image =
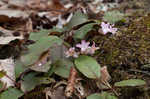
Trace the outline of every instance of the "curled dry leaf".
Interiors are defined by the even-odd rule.
[[[12,41],[17,39],[22,40],[24,38],[23,35],[15,36],[13,36],[13,33],[15,33],[15,31],[7,30],[1,27],[0,26],[0,30],[2,34],[1,35],[3,36],[0,36],[0,44],[3,44],[1,45],[6,44],[7,44]]]
[[[75,93],[79,98],[80,99],[84,98],[86,95],[86,93],[84,87],[83,87],[81,82],[77,82],[74,87],[75,87],[76,91],[75,89]]]
[[[1,9],[0,12],[0,22],[6,22],[13,21],[19,19],[17,20],[28,18],[29,14],[27,12],[19,10],[15,10],[5,9]]]
[[[61,4],[60,0],[52,0],[51,7],[53,9],[60,10],[61,8],[61,11],[65,11],[67,9],[64,7],[65,6]]]
[[[25,25],[25,29],[27,32],[28,33],[33,32],[33,24],[31,19],[28,19],[28,20]]]
[[[23,39],[23,37],[18,36],[20,37],[15,37],[11,36],[13,37],[0,37],[0,44],[3,44],[1,45],[6,44],[7,44],[12,41],[18,39]]]
[[[74,90],[74,88],[76,81],[77,72],[75,68],[73,67],[71,67],[70,72],[70,74],[68,80],[68,84],[65,91],[65,94],[67,97],[71,97]]]
[[[13,32],[15,31],[8,30],[1,27],[0,26],[1,35],[6,37],[7,36],[13,36]]]
[[[47,4],[46,0],[27,0],[26,7],[27,5],[27,9],[28,8],[36,10],[45,10],[47,8]],[[43,2],[42,3],[42,1],[43,1]]]
[[[50,99],[67,99],[64,94],[64,87],[62,86],[60,86],[54,90],[52,90],[52,88],[47,87],[44,91],[46,95],[46,99],[49,99],[50,96]]]
[[[26,0],[9,0],[8,3],[9,7],[20,8],[25,8],[26,4]]]
[[[101,68],[100,73],[101,71],[101,75],[100,79],[101,83],[105,83],[104,84],[108,82],[110,79],[111,78],[107,70],[107,67],[105,66]]]
[[[119,95],[116,91],[116,90],[112,88],[108,81],[112,78],[111,77],[109,74],[106,66],[105,66],[103,67],[102,67],[100,71],[101,73],[100,82],[100,86],[106,87],[107,90],[107,88],[111,89],[116,96],[120,96]]]
[[[5,71],[7,76],[5,76],[1,78],[0,77],[0,81],[1,81],[5,84],[7,84],[6,87],[7,88],[11,86],[14,86],[15,77],[14,66],[14,60],[11,58],[7,58],[9,59],[0,60],[0,71],[3,71],[1,70]]]

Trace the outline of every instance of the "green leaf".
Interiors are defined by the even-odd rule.
[[[145,85],[147,83],[145,81],[138,79],[128,79],[130,80],[125,80],[118,82],[115,83],[115,86],[121,87],[128,86],[138,86]]]
[[[109,93],[105,92],[100,93],[102,94],[96,93],[91,95],[86,98],[88,99],[116,99],[118,98],[114,96]]]
[[[5,91],[0,94],[0,99],[17,99],[23,95],[23,94],[24,93],[19,90],[15,88],[9,88],[9,89]]]
[[[20,75],[22,73],[28,68],[24,66],[22,62],[18,59],[18,60],[15,61],[15,76],[17,79]]]
[[[86,98],[87,99],[101,99],[101,95],[99,93],[95,93],[91,95]]]
[[[73,27],[83,23],[87,21],[88,21],[88,19],[87,15],[83,14],[81,11],[76,11],[78,12],[75,12],[72,18],[69,23],[68,23],[66,27],[67,29],[71,29]]]
[[[45,37],[41,37],[35,44],[29,45],[28,49],[29,47],[29,52],[32,52],[37,54],[37,53],[45,51],[53,45],[56,44],[61,45],[62,44],[62,40],[56,36],[49,36]]]
[[[84,39],[84,38],[91,29],[92,31],[93,25],[96,23],[89,23],[91,24],[87,24],[83,26],[77,30],[75,32],[73,37],[75,38],[73,39]]]
[[[54,27],[48,31],[53,32],[63,32],[64,30],[65,29],[61,28]]]
[[[49,35],[47,34],[51,31],[49,30],[43,29],[38,32],[31,32],[30,35],[29,39],[32,40],[36,41],[40,39],[41,37],[45,37]]]
[[[51,49],[50,54],[50,58],[52,61],[54,69],[54,73],[62,77],[67,78],[69,77],[69,74],[71,66],[73,66],[73,64],[68,58],[67,59],[65,54],[64,51],[65,53],[68,49],[63,45],[54,45]]]
[[[83,56],[79,56],[76,60],[75,58],[75,65],[79,71],[85,75],[86,77],[91,78],[95,78],[93,79],[101,77],[100,76],[100,66],[95,59],[89,56],[87,56],[81,55]]]
[[[38,74],[36,73],[32,73],[25,75],[25,76],[21,82],[21,90],[24,92],[30,91],[34,89],[37,84],[38,86],[39,82],[38,80],[35,76]]]
[[[42,37],[47,37],[49,33],[54,32],[63,32],[65,30],[55,27],[53,27],[53,28],[49,30],[43,29],[38,32],[31,32],[30,35],[29,39],[32,40],[36,41],[40,39]]]
[[[21,90],[24,92],[30,91],[34,89],[37,85],[44,84],[48,84],[52,82],[53,82],[55,81],[49,78],[43,77],[39,77],[35,76],[39,73],[32,72],[32,73],[25,75],[25,76],[21,82]]]
[[[116,10],[112,11],[109,11],[105,12],[104,17],[103,15],[103,20],[108,22],[112,24],[113,24],[123,19],[124,18],[124,14],[123,14]]]
[[[49,77],[54,73],[55,66],[54,68],[53,64],[51,64],[51,68],[48,70],[49,71],[45,73],[44,76]]]
[[[54,69],[55,74],[56,74],[62,77],[67,78],[69,77],[70,70],[73,65],[73,63],[71,61],[67,60],[60,60],[56,62],[55,67],[55,71]]]
[[[50,50],[50,58],[52,62],[53,63],[57,62],[56,61],[64,59],[65,60],[69,58],[66,58],[65,52],[69,49],[65,48],[67,47],[63,45],[58,45],[56,44],[52,46]]]
[[[27,48],[29,48],[29,52],[28,50],[29,53],[22,56],[21,59],[21,60],[25,66],[28,66],[35,63],[38,59],[41,54],[45,51],[49,49],[52,45],[57,44],[57,45],[61,45],[63,41],[59,38],[56,36],[50,36],[46,37],[41,37],[36,43],[31,45]]]
[[[51,66],[51,62],[49,60],[47,63],[41,66],[37,65],[34,65],[29,68],[33,70],[35,71],[42,72],[48,72],[48,70],[49,70]]]
[[[4,83],[0,82],[0,89],[1,89],[6,85]]]

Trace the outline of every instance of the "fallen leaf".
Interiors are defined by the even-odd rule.
[[[17,20],[28,18],[29,17],[29,13],[28,15],[27,12],[19,10],[15,10],[5,9],[1,9],[0,12],[0,22],[6,22],[13,21],[19,19]]]
[[[7,84],[6,88],[11,87],[9,86],[14,86],[15,77],[15,73],[14,69],[15,71],[14,64],[14,60],[11,58],[7,58],[9,59],[0,60],[0,72],[1,70],[5,71],[7,76],[5,76],[1,78],[0,77],[0,81],[1,81],[5,84],[6,83]]]
[[[14,40],[19,39],[23,39],[23,37],[22,36],[16,37],[12,37],[14,36],[10,37],[12,36],[8,37],[0,37],[0,44],[2,45],[7,44]]]
[[[46,99],[49,99],[49,97],[52,99],[67,99],[64,94],[64,87],[63,86],[59,86],[58,88],[53,91],[49,88],[48,87],[45,91],[46,95]]]

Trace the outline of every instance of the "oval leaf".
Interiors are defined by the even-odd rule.
[[[31,45],[27,48],[29,48],[29,54],[23,55],[21,58],[21,60],[25,66],[27,66],[35,63],[43,52],[49,49],[52,45],[56,44],[61,45],[62,44],[62,40],[59,38],[55,36],[50,36],[46,37],[41,37],[36,43]]]
[[[114,96],[109,93],[105,92],[100,93],[102,94],[96,93],[91,95],[86,98],[88,99],[116,99],[118,98]]]
[[[41,30],[38,32],[31,32],[30,35],[29,39],[36,41],[40,39],[42,37],[47,37],[49,32],[51,31],[49,30],[41,29],[43,30]]]
[[[15,67],[14,65],[15,69],[15,77],[17,78],[28,68],[24,66],[22,62],[18,59],[15,61]]]
[[[56,82],[54,80],[49,78],[43,77],[39,77],[35,76],[39,73],[32,72],[29,74],[25,75],[25,76],[21,82],[21,89],[23,92],[27,92],[33,90],[37,85],[44,84],[48,84],[52,82]]]
[[[62,77],[67,78],[69,77],[70,70],[73,65],[73,63],[71,61],[67,60],[60,60],[56,62],[54,71],[55,73],[56,74]]]
[[[124,14],[119,12],[120,11],[115,10],[113,11],[109,11],[105,12],[104,17],[103,15],[103,20],[108,22],[112,24],[113,24],[123,19],[124,18]]]
[[[0,94],[0,99],[17,99],[23,95],[23,94],[24,93],[19,90],[15,88],[9,88],[9,89],[5,91]]]
[[[118,82],[115,83],[115,86],[121,87],[128,86],[139,86],[147,84],[145,82],[145,81],[138,79],[132,79],[128,80],[125,80]]]
[[[91,24],[87,24],[83,26],[77,30],[75,32],[73,37],[76,39],[83,39],[90,30],[92,30],[92,28],[95,23],[89,23]]]
[[[87,97],[87,99],[101,99],[101,95],[98,93],[94,93],[96,94],[93,94]]]
[[[76,11],[78,12],[75,12],[69,23],[68,23],[66,27],[67,29],[71,29],[73,27],[83,23],[87,21],[88,21],[88,19],[87,15],[84,14],[80,11]]]
[[[99,78],[100,76],[100,66],[95,59],[89,56],[83,56],[85,55],[81,56],[76,59],[75,60],[75,64],[78,70],[86,76],[86,77],[96,79],[94,78]]]

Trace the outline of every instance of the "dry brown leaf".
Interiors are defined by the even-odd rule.
[[[26,1],[28,0],[9,0],[8,3],[9,6],[20,8],[25,8],[26,4]]]
[[[7,44],[12,41],[17,39],[21,40],[24,39],[23,35],[15,36],[13,36],[15,32],[16,31],[9,30],[3,29],[5,28],[0,27],[0,30],[2,34],[1,33],[0,40],[0,44],[2,45]]]
[[[12,86],[16,85],[14,84],[15,78],[15,73],[14,69],[15,71],[14,64],[14,60],[11,58],[7,58],[9,59],[0,60],[0,72],[1,70],[5,71],[7,76],[2,77],[0,80],[1,81],[5,84],[7,84],[6,87],[7,88],[11,86]]]
[[[0,37],[0,44],[2,45],[7,44],[14,40],[19,39],[23,39],[23,37],[21,36],[17,37],[9,36],[11,37],[7,36],[9,37]]]
[[[5,37],[8,36],[13,36],[14,31],[8,30],[1,27],[0,26],[0,30],[2,34],[1,35]]]
[[[79,98],[79,99],[83,99],[86,95],[86,93],[84,87],[83,87],[81,82],[77,82],[75,85],[75,90],[76,88],[75,93]]]
[[[50,99],[67,99],[64,94],[64,87],[62,86],[60,86],[54,90],[51,89],[53,88],[46,88],[45,92],[46,94],[46,99],[49,99],[50,96]]]
[[[27,34],[31,32],[33,32],[33,24],[31,19],[28,19],[28,21],[26,23],[24,31],[28,32],[27,33]]]
[[[15,10],[5,9],[1,9],[0,12],[0,22],[7,22],[19,19],[19,20],[22,19],[28,18],[29,14],[27,12],[19,10]]]
[[[107,67],[105,66],[103,67],[102,67],[100,71],[101,73],[100,81],[103,83],[105,83],[109,81],[111,77],[110,76],[107,70]]]

